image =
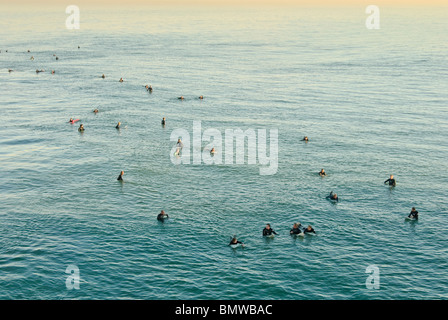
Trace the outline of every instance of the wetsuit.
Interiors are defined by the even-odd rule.
[[[119,129],[120,129],[120,125],[117,124],[118,125],[114,128]]]
[[[418,219],[418,211],[411,211],[408,217],[411,218]]]
[[[324,172],[319,172],[319,175],[324,176],[326,176],[326,173]]]
[[[165,123],[165,120],[162,120],[161,123],[163,125],[165,125],[166,121]]]
[[[338,197],[334,198],[333,197],[333,193],[329,193],[331,194],[328,196],[327,195],[327,199],[334,200],[332,201],[337,201],[338,203]]]
[[[297,228],[293,228],[290,230],[290,234],[300,234],[302,232],[300,228],[298,226]]]
[[[263,236],[267,236],[273,234],[277,235],[277,234],[271,227],[270,229],[264,228],[263,231]]]
[[[121,173],[117,179],[118,180],[122,181],[123,179],[122,180],[122,176]]]
[[[395,179],[389,179],[391,178],[387,179],[384,183],[384,184],[389,183],[390,186],[396,186],[396,182]]]
[[[78,131],[82,132],[86,129],[80,127],[79,129],[78,127]]]
[[[232,242],[232,241],[228,244],[230,245],[234,245],[239,244],[243,245],[243,243],[237,240],[236,242]]]
[[[164,214],[160,213],[159,215],[158,213],[157,220],[161,221],[165,221],[163,220],[169,218],[170,217],[166,214]]]
[[[307,233],[314,233],[315,235],[315,232],[313,228],[310,229],[312,230],[305,229],[303,232],[304,234]]]

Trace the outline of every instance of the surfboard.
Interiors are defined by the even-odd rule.
[[[80,121],[80,119],[75,119],[71,121],[68,122],[72,124],[78,121]]]

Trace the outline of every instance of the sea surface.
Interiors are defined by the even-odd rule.
[[[448,299],[448,32],[447,7],[381,7],[380,30],[367,30],[365,7],[80,7],[80,30],[67,30],[65,6],[39,7],[1,6],[0,17],[0,299]],[[260,175],[260,164],[173,164],[170,157],[175,142],[169,140],[172,131],[179,128],[193,134],[193,121],[201,121],[202,130],[251,129],[278,130],[278,169],[275,175]],[[318,235],[294,238],[288,234],[294,222],[313,225]],[[66,289],[67,269],[70,264],[79,267],[80,289]],[[379,267],[379,289],[368,289],[366,268],[373,265]],[[261,232],[267,222],[280,234],[274,240],[263,239]],[[234,234],[247,245],[234,250],[227,245]],[[419,222],[404,221],[413,206],[420,212]],[[331,190],[338,193],[340,200],[336,205],[325,199]],[[398,183],[394,189],[382,183],[393,173]],[[165,223],[157,222],[156,216],[163,209],[171,218]],[[116,180],[121,170],[125,170],[124,183]],[[321,178],[317,173],[323,167],[329,176]],[[144,88],[148,83],[155,89],[150,95]],[[70,118],[82,119],[74,125],[67,123]],[[85,126],[84,134],[77,131],[79,122]],[[163,116],[168,120],[164,128],[160,123]],[[122,124],[120,131],[114,128],[119,120]],[[307,143],[300,141],[305,135],[311,140]]]

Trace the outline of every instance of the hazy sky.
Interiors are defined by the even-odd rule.
[[[11,0],[0,0],[0,4],[9,5],[25,4],[30,5],[55,4],[60,5],[85,5],[89,4],[98,5],[105,5],[118,4],[127,5],[131,4],[140,5],[342,5],[346,4],[353,5],[360,5],[365,6],[372,4],[380,6],[383,5],[399,5],[403,6],[416,5],[448,5],[448,0],[15,0],[11,2]]]

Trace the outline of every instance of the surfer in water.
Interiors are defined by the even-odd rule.
[[[79,132],[84,132],[85,129],[84,128],[83,124],[80,124],[79,128],[78,129]]]
[[[185,97],[181,96],[177,98],[180,100],[184,100],[184,98]]]
[[[118,123],[115,128],[118,129],[120,129],[121,123],[122,122],[118,122]]]
[[[319,173],[320,176],[326,176],[327,175],[324,169],[321,169],[321,171]]]
[[[164,116],[161,122],[161,125],[164,126],[165,126],[166,122],[166,118]]]
[[[234,236],[231,240],[229,244],[229,246],[232,245],[241,244],[244,248],[244,244],[241,242],[237,240],[236,236]]]
[[[123,179],[124,171],[121,171],[120,174],[117,179],[119,181],[123,181]]]
[[[74,122],[74,119],[72,118],[70,118],[69,122],[72,123]]]
[[[179,138],[177,143],[176,146],[176,150],[175,154],[178,155],[181,151],[183,147],[183,143],[182,143],[180,138]]]
[[[120,78],[119,82],[123,82],[124,81],[123,78]]]
[[[101,77],[104,79],[105,79],[105,75],[103,73]]]
[[[198,99],[203,100],[203,96],[202,95],[198,97],[200,98]]]
[[[408,218],[418,219],[418,211],[414,208],[416,207],[412,207],[410,214],[409,213]]]
[[[93,112],[94,114],[95,112],[95,114],[99,112],[99,110],[98,109],[94,109]]]
[[[396,180],[394,179],[394,175],[390,175],[390,178],[385,181],[384,184],[387,184],[388,182],[389,186],[396,186]]]
[[[303,231],[304,234],[308,233],[312,233],[316,234],[314,230],[311,225],[307,225],[309,226]]]
[[[307,136],[306,136],[301,140],[306,142],[310,141],[309,140]]]
[[[167,219],[170,217],[163,211],[165,210],[160,210],[162,211],[158,214],[157,219],[157,220],[162,222],[165,220],[163,219]]]
[[[291,230],[290,229],[290,234],[293,235],[300,234],[302,232],[300,226],[302,225],[299,223],[294,223],[294,224]]]
[[[215,148],[213,148],[210,150],[210,154],[213,155],[216,153]]]
[[[267,224],[265,228],[263,230],[263,236],[269,236],[273,234],[277,235],[277,233],[271,228],[270,224]]]
[[[337,201],[338,203],[338,196],[335,192],[334,194],[333,191],[331,191],[329,196],[327,196],[327,199],[334,200],[332,201]]]

